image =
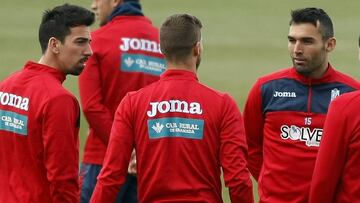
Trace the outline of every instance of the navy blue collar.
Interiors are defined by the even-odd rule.
[[[112,13],[109,18],[109,21],[118,16],[125,16],[123,15],[132,16],[142,16],[144,15],[140,4],[138,1],[126,1],[117,7],[116,7]]]

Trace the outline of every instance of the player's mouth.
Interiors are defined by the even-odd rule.
[[[87,56],[86,58],[83,58],[78,62],[82,65],[80,66],[85,66],[86,64],[87,59],[88,60]]]
[[[301,66],[302,66],[306,64],[306,59],[300,58],[293,58],[294,64]]]

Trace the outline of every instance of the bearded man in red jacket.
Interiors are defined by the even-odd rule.
[[[90,26],[95,20],[95,14],[84,8],[66,4],[44,12],[39,31],[39,39],[43,54],[38,62],[28,61],[23,69],[5,79],[0,85],[0,202],[5,203],[29,202],[44,203],[79,203],[79,184],[78,180],[79,160],[79,141],[80,109],[77,99],[61,85],[68,75],[79,75],[84,68],[85,62],[92,53],[90,45]]]

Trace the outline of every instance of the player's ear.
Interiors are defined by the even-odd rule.
[[[61,42],[54,37],[51,37],[48,42],[48,50],[55,54],[58,54],[60,52],[59,47]]]
[[[330,52],[334,50],[336,45],[336,38],[334,37],[332,37],[327,40],[326,41],[325,47],[327,52]]]
[[[119,5],[123,3],[125,1],[123,0],[111,0],[112,7],[115,8]]]
[[[201,42],[196,42],[196,44],[194,46],[194,56],[196,56],[201,55],[202,51],[202,46]]]

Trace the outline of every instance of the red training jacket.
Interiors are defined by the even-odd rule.
[[[82,108],[89,125],[89,134],[86,142],[83,162],[102,165],[105,154],[116,109],[120,102],[127,92],[137,90],[159,79],[159,75],[165,70],[165,62],[159,48],[159,36],[158,29],[153,26],[148,18],[141,16],[118,16],[99,29],[93,32],[91,45],[93,54],[86,63],[86,66],[79,78],[79,86]]]
[[[311,184],[310,197],[310,203],[331,203],[336,202],[349,203],[360,202],[360,175],[359,171],[360,161],[360,114],[359,110],[360,96],[360,92],[356,91],[342,96],[338,98],[331,103],[324,127],[324,133],[316,162],[313,176]]]
[[[242,118],[236,104],[230,96],[213,90],[199,83],[194,72],[183,70],[167,70],[161,77],[160,81],[152,84],[139,91],[130,93],[124,98],[117,111],[103,168],[100,174],[91,202],[113,202],[120,187],[124,182],[132,149],[136,147],[139,193],[139,201],[145,203],[178,202],[198,202],[217,203],[222,202],[221,192],[220,169],[223,168],[225,183],[229,188],[232,202],[253,202],[252,185],[246,165],[247,149],[243,127]]]
[[[21,203],[25,202],[48,203],[79,203],[78,167],[79,163],[79,137],[78,139],[80,109],[77,100],[73,95],[63,88],[62,83],[66,76],[54,68],[32,62],[28,62],[23,69],[4,80],[0,85],[0,199],[1,203]]]
[[[359,89],[360,85],[357,81],[337,71],[328,64],[328,69],[322,77],[318,79],[310,79],[298,73],[293,67],[276,72],[260,78],[253,87],[250,92],[244,110],[244,120],[249,150],[249,169],[251,173],[258,182],[260,202],[294,203],[307,202],[312,174],[315,163],[317,153],[323,131],[323,126],[328,108],[328,106],[332,100],[341,94]]]

